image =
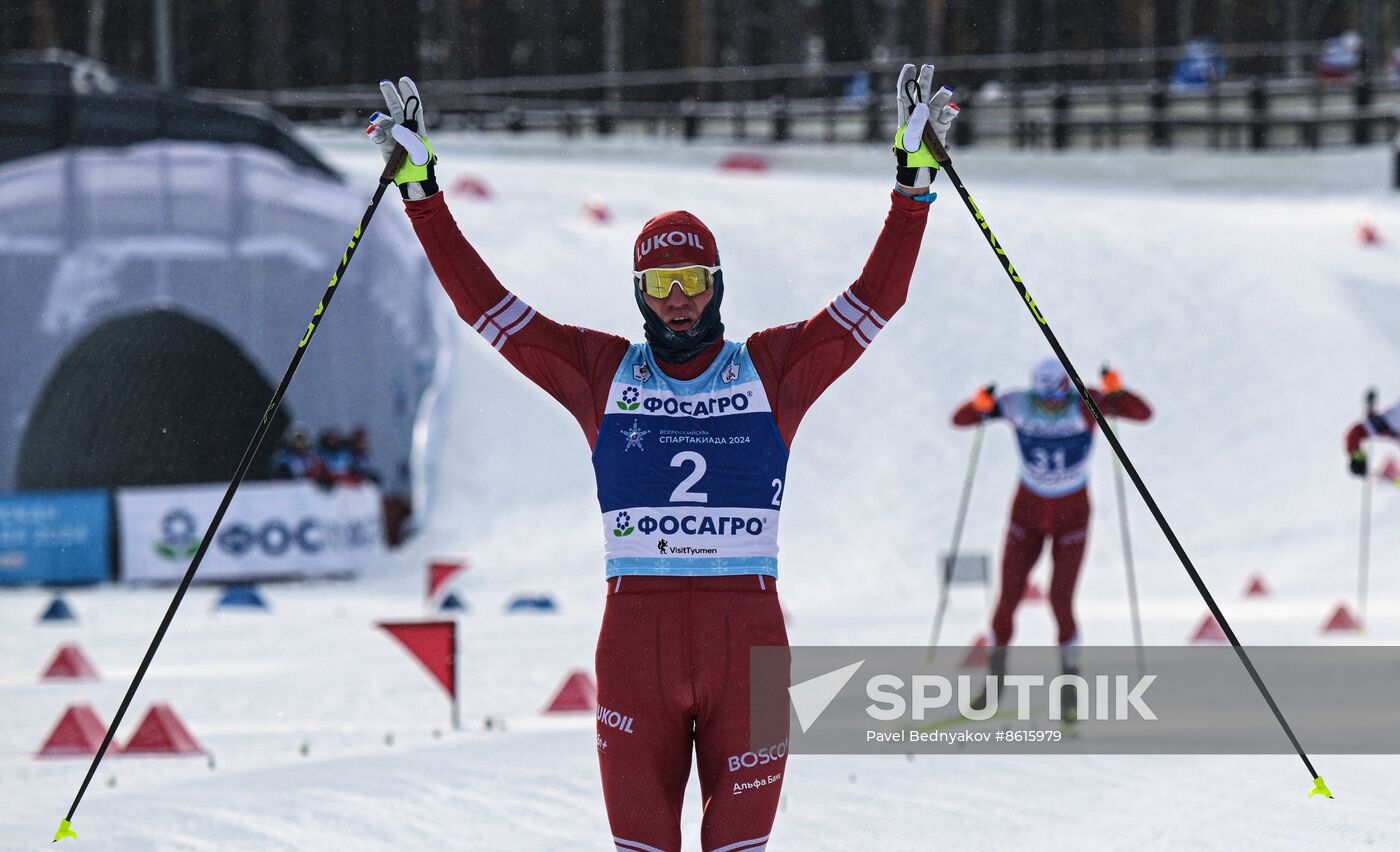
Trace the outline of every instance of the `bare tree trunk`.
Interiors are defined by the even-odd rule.
[[[1237,13],[1237,4],[1232,0],[1218,0],[1218,13],[1216,29],[1218,42],[1225,43],[1235,42],[1239,40],[1239,23]]]
[[[925,0],[924,9],[924,36],[921,44],[914,53],[936,57],[940,57],[946,54],[948,48],[947,33],[948,9],[946,0]]]
[[[1383,0],[1380,13],[1381,27],[1380,35],[1383,55],[1382,60],[1389,62],[1388,58],[1397,46],[1397,40],[1400,40],[1400,32],[1396,32],[1400,27],[1400,9],[1393,0]]]
[[[781,14],[776,10],[770,10],[770,16],[777,24],[769,29],[773,46],[772,58],[775,63],[796,63],[802,61],[807,37],[812,29],[809,10],[800,3],[792,3],[793,8],[790,14]]]
[[[1297,43],[1300,38],[1301,12],[1300,5],[1301,0],[1286,0],[1284,8],[1284,18],[1285,40],[1290,43]],[[1290,52],[1287,61],[1287,73],[1291,76],[1301,76],[1303,72],[1303,64],[1302,57],[1294,52]]]
[[[603,24],[604,70],[610,73],[621,73],[624,69],[623,39],[624,35],[624,11],[623,0],[603,0]],[[607,99],[611,101],[621,101],[621,87],[611,82],[607,87]]]
[[[685,10],[684,33],[683,39],[685,43],[685,66],[689,68],[711,67],[714,63],[714,12],[712,0],[687,0]],[[703,82],[693,86],[693,95],[702,100],[707,99],[709,86]]]
[[[36,49],[54,48],[58,46],[56,37],[54,12],[52,0],[33,0],[32,7],[33,11],[32,16],[31,44]]]
[[[152,16],[153,35],[152,40],[156,83],[160,88],[169,90],[175,87],[175,73],[173,57],[174,48],[171,35],[171,22],[172,12],[170,0],[155,0]]]
[[[876,39],[872,46],[871,58],[884,62],[890,61],[896,52],[896,47],[908,47],[896,44],[899,19],[899,0],[883,0],[880,5],[880,23]]]
[[[1017,0],[1001,0],[1001,7],[999,15],[999,36],[998,53],[1015,53],[1017,44]]]
[[[714,65],[714,0],[686,0],[684,28],[685,52],[685,67],[708,67]]]
[[[1137,2],[1130,4],[1136,8],[1138,13],[1137,44],[1141,47],[1154,47],[1156,40],[1156,27],[1157,17],[1156,0],[1137,0]]]
[[[1016,0],[1002,0],[999,18],[999,28],[998,53],[1009,54],[1017,52],[1017,19]],[[1017,71],[1014,62],[1003,69],[1004,82],[1011,83],[1016,81]]]
[[[971,40],[969,21],[972,11],[965,5],[957,4],[950,11],[949,17],[948,40],[949,52],[956,54],[965,54],[971,52],[970,44]]]
[[[102,45],[103,29],[105,22],[106,0],[89,0],[89,5],[84,54],[90,58],[100,61],[102,57]]]
[[[546,1],[529,4],[528,18],[533,22],[529,27],[534,36],[535,48],[532,52],[529,73],[538,74],[554,74],[560,72],[559,53],[558,47],[561,42],[561,35],[558,16],[553,8],[554,4]]]
[[[1193,18],[1193,0],[1179,0],[1177,20],[1177,40],[1179,44],[1185,44],[1192,39],[1194,27]]]
[[[444,79],[458,80],[466,77],[466,58],[477,54],[466,27],[466,21],[481,13],[475,0],[453,0],[440,4],[436,28],[426,21],[422,30],[436,29],[436,42],[441,48],[439,59],[439,72]]]
[[[1043,52],[1053,52],[1060,50],[1060,45],[1056,12],[1056,0],[1042,0],[1042,21],[1040,47]]]
[[[1361,27],[1360,31],[1363,39],[1362,70],[1369,72],[1384,68],[1383,58],[1381,54],[1381,48],[1379,12],[1377,0],[1361,0]]]

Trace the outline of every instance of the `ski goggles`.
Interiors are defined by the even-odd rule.
[[[715,276],[721,267],[717,266],[710,267],[697,265],[674,268],[656,268],[639,271],[634,271],[634,279],[639,287],[649,295],[659,299],[668,298],[674,286],[679,284],[683,293],[688,297],[698,296],[713,285]]]

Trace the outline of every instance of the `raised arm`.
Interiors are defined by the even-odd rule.
[[[994,386],[988,385],[978,391],[974,397],[961,405],[954,413],[952,419],[953,425],[957,427],[970,427],[991,419],[1003,417],[995,392]]]
[[[1383,413],[1374,413],[1362,420],[1353,424],[1346,434],[1345,447],[1350,460],[1351,473],[1363,477],[1368,473],[1367,457],[1362,444],[1366,439],[1375,436],[1389,437],[1393,440],[1400,439],[1400,402]]]
[[[901,121],[895,138],[896,184],[884,225],[859,277],[823,311],[804,321],[759,332],[748,339],[750,351],[769,397],[781,435],[789,447],[804,414],[827,387],[855,362],[905,301],[927,219],[928,206],[936,197],[928,190],[938,166],[921,141],[922,127],[930,121],[941,140],[958,109],[947,102],[952,97],[948,89],[930,92],[933,68],[927,65],[916,77],[913,65],[906,65],[899,81],[897,103]],[[906,151],[905,140],[916,149]]]
[[[1102,389],[1089,388],[1090,394],[1105,417],[1118,417],[1126,420],[1145,421],[1151,418],[1152,410],[1148,403],[1140,396],[1124,388],[1120,376],[1116,370],[1106,369],[1101,373]]]
[[[574,416],[592,446],[598,432],[611,379],[630,344],[622,337],[550,320],[504,287],[459,229],[440,192],[419,201],[406,202],[405,207],[434,270],[460,316],[517,369],[566,407]]]
[[[401,78],[397,87],[385,80],[380,86],[392,115],[374,114],[368,134],[387,156],[396,142],[410,149],[410,159],[394,178],[404,198],[406,210],[433,269],[460,316],[516,368],[567,408],[579,423],[591,447],[596,440],[611,378],[629,346],[625,338],[551,321],[506,289],[462,234],[436,184],[435,169],[437,159],[423,131],[422,106],[416,87],[409,78]],[[422,162],[414,163],[414,139]]]
[[[1091,387],[1090,392],[1104,417],[1117,417],[1125,420],[1142,421],[1150,420],[1152,414],[1152,408],[1142,397],[1131,391],[1124,389],[1109,393]]]
[[[789,446],[803,415],[832,382],[851,367],[904,302],[927,215],[927,205],[892,192],[891,208],[883,229],[860,277],[823,310],[805,321],[758,332],[749,338],[749,348],[769,398],[781,433]]]

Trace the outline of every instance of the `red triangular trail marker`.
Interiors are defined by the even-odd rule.
[[[1193,644],[1229,642],[1228,638],[1219,624],[1212,614],[1207,613],[1191,638]]]
[[[606,224],[612,220],[612,212],[603,200],[595,197],[586,202],[582,210],[583,218],[587,221],[599,224]]]
[[[442,686],[449,696],[455,698],[456,625],[453,620],[422,622],[382,622],[377,625],[392,636],[421,663],[431,676]]]
[[[69,705],[35,756],[41,758],[91,755],[96,753],[105,735],[107,728],[88,704]]]
[[[970,669],[983,668],[989,665],[988,641],[986,636],[979,634],[976,640],[970,648],[961,665],[961,669]]]
[[[481,199],[490,199],[493,193],[486,182],[478,177],[467,175],[458,179],[452,187],[454,193]]]
[[[1032,581],[1027,583],[1025,591],[1023,595],[1023,600],[1029,602],[1042,602],[1046,600],[1046,596],[1036,583]]]
[[[193,754],[204,753],[203,749],[188,731],[170,706],[164,702],[152,705],[121,753],[125,755],[134,754]]]
[[[545,713],[574,712],[593,712],[596,708],[596,687],[588,674],[582,670],[574,670],[569,675],[546,708]]]
[[[1354,618],[1344,603],[1339,603],[1322,630],[1323,633],[1336,632],[1357,632],[1360,628],[1359,622]]]
[[[1265,597],[1269,595],[1268,589],[1260,576],[1256,574],[1250,580],[1244,593],[1245,597]]]
[[[99,675],[76,644],[66,643],[60,647],[52,660],[41,675],[41,680],[70,679],[99,679]]]
[[[456,575],[466,569],[465,563],[459,562],[440,561],[431,563],[428,568],[428,580],[427,597],[429,601],[433,600],[441,589]]]
[[[720,171],[767,172],[770,166],[770,162],[767,157],[761,154],[734,152],[727,155],[720,160],[719,167]]]

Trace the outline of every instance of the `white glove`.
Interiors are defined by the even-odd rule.
[[[397,88],[390,80],[380,81],[380,88],[391,115],[375,112],[370,118],[370,124],[366,132],[371,140],[379,149],[387,164],[397,145],[402,145],[407,153],[406,160],[393,178],[405,200],[418,200],[435,194],[438,190],[435,174],[436,157],[425,133],[425,121],[421,98],[413,81],[407,76],[400,78]]]
[[[931,122],[935,135],[945,146],[948,129],[960,110],[952,102],[952,91],[944,86],[932,92],[934,66],[926,64],[916,72],[915,65],[905,64],[898,79],[897,88],[897,105],[899,124],[895,138],[894,149],[897,161],[897,185],[908,194],[921,194],[927,191],[939,167],[937,161],[922,140],[924,127]]]

